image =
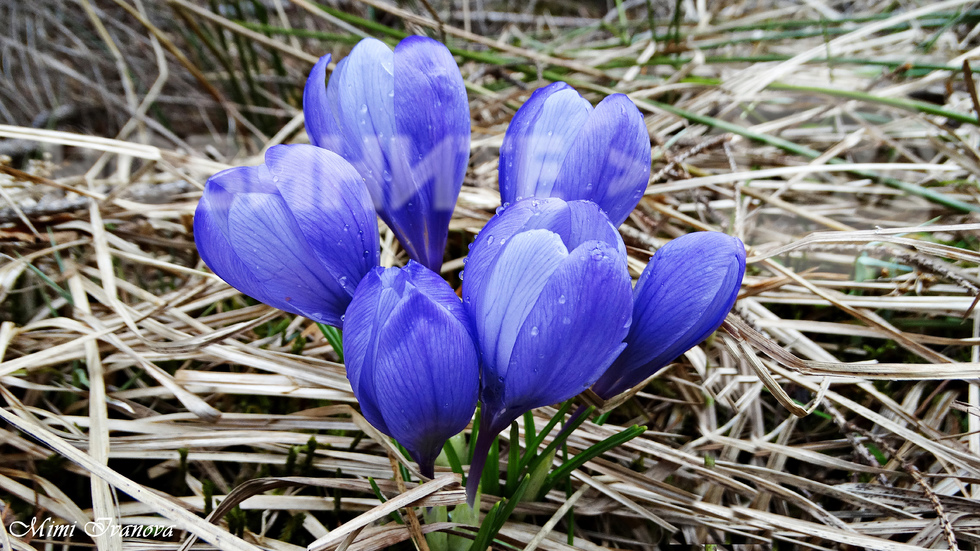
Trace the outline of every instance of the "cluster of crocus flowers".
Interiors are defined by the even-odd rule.
[[[651,148],[643,117],[626,95],[613,94],[594,107],[569,86],[559,82],[536,91],[515,115],[501,147],[499,170],[503,208],[486,224],[470,247],[460,298],[439,274],[450,220],[468,163],[470,133],[467,97],[461,75],[448,49],[429,38],[409,37],[392,50],[378,40],[364,39],[338,66],[325,84],[329,55],[317,62],[306,84],[303,107],[312,144],[270,147],[263,166],[229,169],[209,179],[195,218],[195,237],[204,262],[220,277],[247,295],[281,309],[342,328],[348,378],[366,420],[404,445],[428,477],[446,440],[470,424],[478,398],[483,406],[468,490],[471,503],[490,444],[499,432],[530,409],[568,400],[590,387],[605,399],[629,389],[717,330],[735,301],[746,263],[741,241],[723,234],[706,231],[677,238],[658,250],[633,289],[627,266],[627,250],[617,230],[640,201],[649,179]],[[388,225],[411,259],[405,267],[380,268],[377,215]]]

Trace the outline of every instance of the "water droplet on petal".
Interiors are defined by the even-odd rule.
[[[488,242],[487,240],[488,245],[492,245],[494,241],[494,237],[495,236],[491,235],[489,236],[488,237]]]
[[[536,336],[539,334],[539,330],[537,326],[532,326],[530,333],[532,336]]]
[[[565,304],[567,299],[565,295],[560,295],[559,299],[558,300],[559,304]]]
[[[361,105],[360,112],[361,114],[365,114],[368,112],[368,108],[366,104],[367,103]]]
[[[461,270],[459,273],[459,279],[462,281],[464,277],[464,271],[466,270]]]
[[[342,315],[341,314],[340,320],[343,322],[344,321],[346,316],[344,315],[346,314]]]
[[[344,226],[344,232],[349,231],[349,226],[350,225],[346,224]]]
[[[562,323],[566,325],[570,324],[571,322],[571,321],[570,317],[566,316],[564,316],[562,320]]]

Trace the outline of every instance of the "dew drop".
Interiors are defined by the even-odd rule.
[[[488,242],[487,240],[488,245],[492,245],[494,241],[494,236],[492,235],[491,234],[488,238]]]
[[[346,315],[344,314],[345,315],[341,315],[340,320],[343,322],[345,319]]]
[[[361,114],[365,114],[368,112],[368,108],[366,104],[367,103],[363,104],[362,105],[360,109]]]
[[[560,295],[559,299],[558,300],[559,304],[565,304],[567,299],[565,295]]]
[[[553,131],[549,131],[547,134],[548,138],[549,137],[553,136]]]
[[[539,330],[537,326],[532,326],[530,333],[532,336],[536,336],[539,334]]]
[[[566,316],[565,315],[562,319],[562,323],[566,325],[568,325],[572,322],[571,321],[570,317]]]
[[[503,206],[496,207],[495,214],[500,214],[502,211],[503,213],[504,208]]]
[[[459,279],[462,281],[464,277],[464,271],[466,270],[461,270],[459,273]]]
[[[344,226],[344,232],[349,231],[349,226],[350,225],[346,224]]]
[[[274,176],[273,178],[273,182],[276,183],[280,182],[279,181],[279,177],[278,176]]]
[[[591,258],[595,261],[599,261],[605,258],[605,256],[600,248],[596,248],[592,250],[591,254]]]

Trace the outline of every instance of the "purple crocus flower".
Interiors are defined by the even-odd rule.
[[[469,106],[461,74],[448,48],[436,41],[422,36],[411,36],[400,42],[394,52],[380,40],[367,38],[358,43],[347,57],[340,61],[325,87],[324,82],[330,55],[323,56],[312,70],[306,84],[303,103],[307,128],[312,144],[337,152],[354,165],[365,181],[379,215],[393,231],[411,257],[437,273],[441,267],[449,224],[468,164],[470,133]]]
[[[674,239],[656,251],[638,281],[634,291],[633,321],[626,342],[628,346],[591,389],[606,400],[635,386],[716,331],[734,305],[745,270],[745,249],[740,239],[717,232],[696,232]]]
[[[267,150],[264,164],[254,167],[236,167],[217,173],[208,180],[194,217],[194,237],[200,255],[213,272],[241,292],[271,306],[330,325],[340,326],[346,309],[361,278],[379,262],[379,240],[377,220],[361,178],[350,164],[334,153],[308,145],[278,145]]]
[[[642,115],[629,98],[622,94],[613,94],[601,101],[595,109],[571,87],[562,82],[555,82],[534,92],[517,112],[508,128],[500,151],[499,185],[503,204],[529,197],[557,197],[567,200],[589,200],[599,205],[616,227],[623,223],[642,197],[650,176],[651,154],[649,135]]]
[[[358,286],[346,315],[343,338],[347,375],[365,418],[376,428],[405,446],[419,465],[423,475],[432,478],[434,462],[447,440],[467,426],[475,411],[479,382],[479,358],[470,322],[461,302],[447,282],[438,275],[411,260],[405,268],[376,268],[367,274]]]
[[[477,236],[468,256],[463,283],[464,304],[474,324],[482,357],[481,408],[480,430],[468,482],[468,497],[472,503],[490,444],[499,432],[524,413],[532,409],[566,400],[588,388],[623,350],[631,315],[631,280],[626,267],[626,252],[621,237],[596,204],[586,201],[566,202],[558,198],[532,199],[515,202],[491,219]]]

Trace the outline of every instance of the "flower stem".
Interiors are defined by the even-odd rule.
[[[481,418],[481,429],[478,434],[470,467],[466,487],[467,505],[471,507],[475,507],[474,503],[476,494],[479,487],[488,454],[491,446],[499,431],[495,431],[490,425],[485,418]]]

